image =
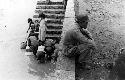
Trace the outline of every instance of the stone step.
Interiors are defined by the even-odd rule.
[[[48,18],[45,20],[50,21],[62,21],[63,23],[64,19],[56,19]]]
[[[42,10],[39,9],[35,10],[35,13],[39,13],[38,14],[42,12],[46,14],[48,13],[53,14],[65,14],[65,10],[63,9],[44,9]]]
[[[46,17],[49,18],[59,19],[63,19],[65,15],[63,14],[46,14]]]
[[[59,36],[49,36],[45,38],[48,39],[54,39],[55,41],[55,39],[60,41],[61,39],[61,37]]]
[[[61,33],[60,35],[53,34],[55,35],[50,34],[52,35],[48,34],[46,34],[45,37],[52,38],[53,38],[61,37]]]
[[[37,5],[61,5],[65,3],[62,2],[52,2],[48,3],[45,1],[37,1]]]
[[[54,34],[60,35],[62,32],[62,30],[47,30],[46,33],[47,34],[55,35]]]
[[[58,27],[58,26],[62,26],[64,25],[60,24],[49,23],[45,25],[49,26],[53,26]]]
[[[57,32],[59,31],[46,31],[46,34],[53,35],[59,35],[63,32],[61,31]]]
[[[52,29],[47,28],[46,30],[49,31],[56,31],[61,32],[63,30],[61,29],[54,29],[50,28]]]
[[[62,29],[64,27],[62,25],[56,26],[51,25],[47,25],[47,28],[50,29]]]
[[[46,18],[50,18],[59,19],[63,19],[65,15],[63,14],[47,14],[49,13],[45,14],[46,16]],[[38,18],[38,14],[37,14],[32,17],[34,18]]]
[[[63,24],[63,21],[61,20],[47,20],[46,23],[52,23],[59,24]]]
[[[35,9],[64,9],[64,5],[39,5],[35,7],[37,8]]]

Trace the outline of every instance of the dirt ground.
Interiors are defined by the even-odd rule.
[[[125,28],[124,29],[125,25],[124,19],[125,21],[125,14],[124,16],[125,10],[125,1],[123,0],[76,0],[84,3],[80,3],[80,4],[79,8],[83,10],[79,10],[79,13],[85,12],[83,11],[86,10],[81,8],[85,8],[87,9],[88,11],[88,15],[90,19],[88,27],[88,29],[92,34],[95,41],[98,49],[94,57],[95,57],[96,61],[97,62],[101,64],[106,63],[113,63],[115,59],[120,51],[120,47],[121,48],[125,46],[125,34],[124,36]],[[108,70],[102,67],[101,67],[93,70],[89,70],[82,71],[84,70],[78,70],[80,78],[81,77],[83,77],[79,80],[108,80],[106,79],[109,73]],[[86,8],[86,4],[88,7]]]

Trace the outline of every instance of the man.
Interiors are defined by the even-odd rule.
[[[47,55],[48,60],[50,60],[51,62],[52,56],[51,56],[54,52],[55,48],[53,42],[53,40],[51,39],[46,39],[45,44],[45,51]]]
[[[28,39],[28,46],[30,46],[30,47],[33,52],[33,53],[35,56],[36,57],[37,50],[38,48],[39,42],[36,37],[31,35]]]
[[[91,57],[93,52],[96,48],[94,41],[91,34],[90,33],[87,29],[88,20],[89,20],[87,15],[83,16],[85,15],[79,15],[77,16],[76,17],[76,23],[77,27],[76,29],[72,29],[66,32],[66,34],[63,41],[63,49],[64,53],[63,51],[64,55],[65,55],[70,58],[75,57],[76,61],[75,61],[77,66],[77,64],[82,64],[83,66],[83,63],[89,63],[85,61],[91,61]]]

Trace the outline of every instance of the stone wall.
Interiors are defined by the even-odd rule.
[[[109,59],[111,62],[115,56],[115,54],[118,54],[121,47],[124,47],[125,45],[124,37],[125,37],[124,33],[125,29],[125,24],[124,19],[125,21],[125,14],[124,16],[125,10],[125,5],[123,0],[75,0],[75,11],[76,15],[81,14],[88,14],[90,21],[88,26],[88,30],[92,33],[93,37],[94,38],[98,48],[96,57],[97,56],[98,56],[97,58]]]
[[[65,14],[65,16],[63,24],[62,35],[60,36],[62,36],[60,44],[61,43],[63,42],[63,37],[65,36],[65,32],[73,28],[75,28],[75,18],[74,5],[74,0],[68,0],[67,3]]]
[[[62,53],[60,53],[57,61],[56,68],[58,70],[64,71],[60,73],[62,74],[59,76],[63,76],[65,78],[59,80],[75,80],[75,61],[68,58],[62,55]],[[65,17],[63,24],[62,35],[60,36],[62,36],[60,44],[61,47],[62,45],[64,35],[65,37],[65,32],[75,27],[74,25],[75,23],[75,19],[74,21],[75,17],[74,6],[74,1],[72,0],[68,0],[66,8]]]

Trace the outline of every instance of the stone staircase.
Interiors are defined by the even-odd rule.
[[[64,18],[65,14],[65,11],[64,6],[65,6],[63,2],[52,2],[48,4],[48,3],[42,1],[38,1],[37,4],[34,16],[32,17],[34,18],[38,18],[38,14],[41,12],[45,13],[47,21],[46,20],[47,26],[46,25],[47,29],[46,34],[46,39],[58,39],[56,38],[62,39],[60,38],[61,36],[63,25]]]

